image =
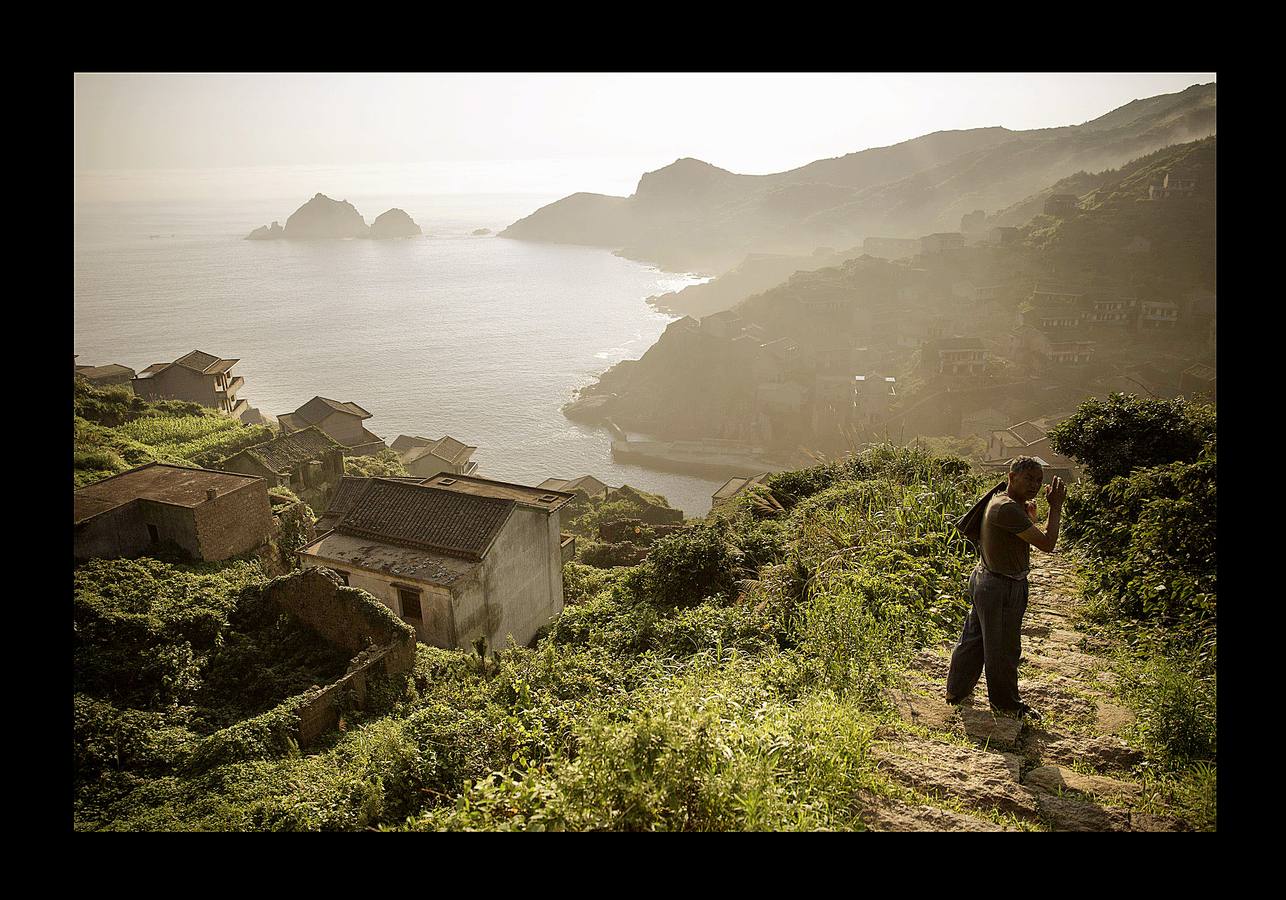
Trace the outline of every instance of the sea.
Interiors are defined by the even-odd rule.
[[[691,517],[706,514],[720,482],[613,462],[609,431],[568,421],[559,409],[612,364],[642,356],[674,317],[650,308],[646,298],[708,280],[698,273],[668,273],[597,248],[516,241],[495,236],[507,225],[577,189],[628,196],[642,170],[637,161],[556,160],[345,166],[292,166],[213,170],[77,172],[74,177],[74,349],[80,365],[118,363],[138,370],[196,349],[239,361],[233,371],[246,380],[238,396],[272,416],[292,411],[316,395],[358,403],[373,414],[365,426],[390,443],[399,435],[450,436],[479,448],[473,456],[481,476],[527,484],[590,474],[611,485],[627,484],[662,495]],[[403,208],[425,232],[422,238],[388,241],[245,241],[251,229],[287,217],[317,192],[353,203],[368,223],[390,207]]]

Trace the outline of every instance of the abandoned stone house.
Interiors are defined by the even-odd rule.
[[[1012,459],[1018,456],[1030,456],[1041,459],[1047,480],[1054,475],[1066,478],[1079,477],[1079,469],[1074,461],[1053,451],[1050,446],[1048,432],[1052,427],[1065,419],[1065,414],[1021,422],[1004,429],[993,431],[990,436],[984,466],[997,469],[1007,466]]]
[[[366,590],[415,628],[421,641],[441,648],[466,647],[483,636],[491,647],[503,648],[511,637],[519,646],[531,642],[537,631],[562,610],[562,552],[558,510],[573,498],[571,494],[462,476],[439,475],[425,483],[383,478],[346,480],[335,500],[344,502],[344,510],[330,530],[297,552],[305,568],[321,566],[334,570],[348,585]]]
[[[892,376],[881,376],[877,374],[862,374],[853,376],[854,388],[854,400],[853,423],[860,428],[867,429],[876,428],[886,419],[897,396],[896,389],[896,378]]]
[[[74,492],[74,556],[77,562],[92,558],[134,558],[166,548],[175,549],[198,561],[218,561],[257,549],[269,539],[273,524],[266,479],[237,473],[152,463],[80,488]]]
[[[1196,187],[1195,179],[1181,177],[1173,173],[1167,173],[1160,185],[1153,184],[1149,186],[1149,199],[1155,200],[1160,199],[1188,198],[1194,194]]]
[[[405,468],[414,476],[429,478],[440,473],[469,475],[476,471],[477,463],[469,460],[478,447],[467,445],[447,435],[435,440],[416,436],[400,435],[391,446],[398,454]]]
[[[923,347],[923,355],[922,365],[926,363],[931,369],[939,374],[956,376],[963,375],[971,376],[984,374],[989,355],[979,337],[953,337],[925,343]]]
[[[362,422],[372,417],[371,413],[351,401],[343,403],[320,396],[316,396],[293,412],[277,416],[282,431],[287,434],[315,426],[347,449],[346,456],[362,456],[375,454],[387,448],[383,440],[365,428]]]
[[[1033,307],[1069,306],[1080,307],[1085,296],[1084,291],[1055,284],[1037,282],[1028,298]]]
[[[74,370],[75,377],[80,378],[97,387],[112,385],[129,385],[136,374],[133,369],[119,364],[109,364],[101,366],[75,365]]]
[[[736,497],[740,495],[752,486],[761,483],[768,477],[770,473],[765,472],[749,477],[735,477],[728,480],[717,490],[712,495],[712,513]]]
[[[1053,216],[1068,216],[1079,209],[1079,199],[1076,195],[1066,194],[1053,194],[1045,199],[1043,206],[1043,214]]]
[[[950,250],[963,248],[965,244],[964,235],[958,232],[952,233],[936,233],[920,237],[920,252],[925,255],[935,254]]]
[[[344,472],[344,447],[313,425],[300,431],[282,435],[268,442],[245,449],[224,461],[219,467],[224,470],[263,477],[273,486],[287,487],[298,493],[307,490],[329,493],[336,488]]]
[[[1213,401],[1217,401],[1217,378],[1216,369],[1212,366],[1199,363],[1186,368],[1180,375],[1179,388],[1181,393],[1190,398],[1204,397]]]
[[[1035,368],[1083,365],[1092,362],[1096,351],[1097,342],[1089,339],[1084,328],[1041,329],[1027,324],[1012,331],[1009,337],[1010,353],[1018,360]]]
[[[585,475],[572,479],[550,478],[542,482],[536,487],[574,494],[582,493],[591,499],[605,497],[609,487],[598,479],[591,475]]]
[[[1139,330],[1162,329],[1173,329],[1177,324],[1179,316],[1179,308],[1177,304],[1168,301],[1144,300],[1139,303],[1137,326]]]
[[[131,381],[134,393],[146,400],[178,400],[192,402],[216,409],[235,418],[244,419],[252,412],[246,399],[238,399],[237,394],[244,385],[244,379],[231,373],[238,359],[223,359],[199,350],[194,350],[169,363],[154,363],[137,374]]]
[[[1132,315],[1136,300],[1132,295],[1108,295],[1095,297],[1092,302],[1092,306],[1085,316],[1085,321],[1089,324],[1097,326],[1121,326],[1127,324]]]
[[[1021,313],[1022,323],[1042,330],[1048,333],[1060,332],[1079,327],[1081,320],[1081,312],[1077,307],[1069,304],[1039,306]]]

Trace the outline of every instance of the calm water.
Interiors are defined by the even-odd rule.
[[[648,308],[644,298],[701,281],[620,259],[600,249],[526,243],[469,233],[478,227],[497,231],[558,195],[350,195],[326,193],[353,202],[368,223],[389,207],[402,207],[428,236],[405,241],[251,242],[240,239],[254,227],[288,217],[311,193],[288,200],[204,199],[108,202],[79,199],[74,208],[74,349],[83,364],[121,363],[137,370],[195,349],[241,360],[234,371],[247,381],[240,395],[267,414],[289,413],[316,394],[359,403],[374,414],[366,426],[389,442],[401,432],[436,437],[445,433],[478,447],[479,475],[520,482],[592,474],[612,485],[624,482],[662,494],[691,516],[707,513],[717,481],[654,472],[611,461],[609,433],[567,422],[559,407],[615,361],[641,357],[672,318]]]

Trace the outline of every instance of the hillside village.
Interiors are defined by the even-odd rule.
[[[1213,137],[1158,152],[1145,161],[1099,179],[1097,188],[1081,196],[1047,191],[1036,215],[1022,227],[990,226],[984,210],[964,215],[960,231],[912,239],[867,237],[861,255],[832,267],[798,272],[776,288],[746,298],[727,311],[676,320],[641,360],[619,363],[566,408],[568,416],[659,436],[684,445],[659,448],[656,459],[699,466],[702,453],[715,463],[739,454],[763,460],[770,471],[801,460],[769,461],[800,446],[831,454],[881,440],[943,439],[962,442],[981,465],[995,465],[1037,442],[1016,433],[1055,425],[1087,397],[1123,391],[1154,397],[1203,396],[1216,401],[1216,297],[1214,282],[1215,141]],[[646,461],[643,450],[620,440],[615,452]],[[1074,469],[1066,459],[1049,459],[1055,466]]]

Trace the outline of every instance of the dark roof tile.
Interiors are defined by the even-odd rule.
[[[375,478],[369,481],[334,529],[338,533],[475,560],[481,560],[517,504],[512,500],[480,496],[387,479]]]
[[[307,461],[321,458],[324,453],[343,447],[315,426],[311,426],[303,430],[280,436],[274,440],[248,448],[243,452],[257,460],[272,471],[281,473],[290,471],[299,464]]]

